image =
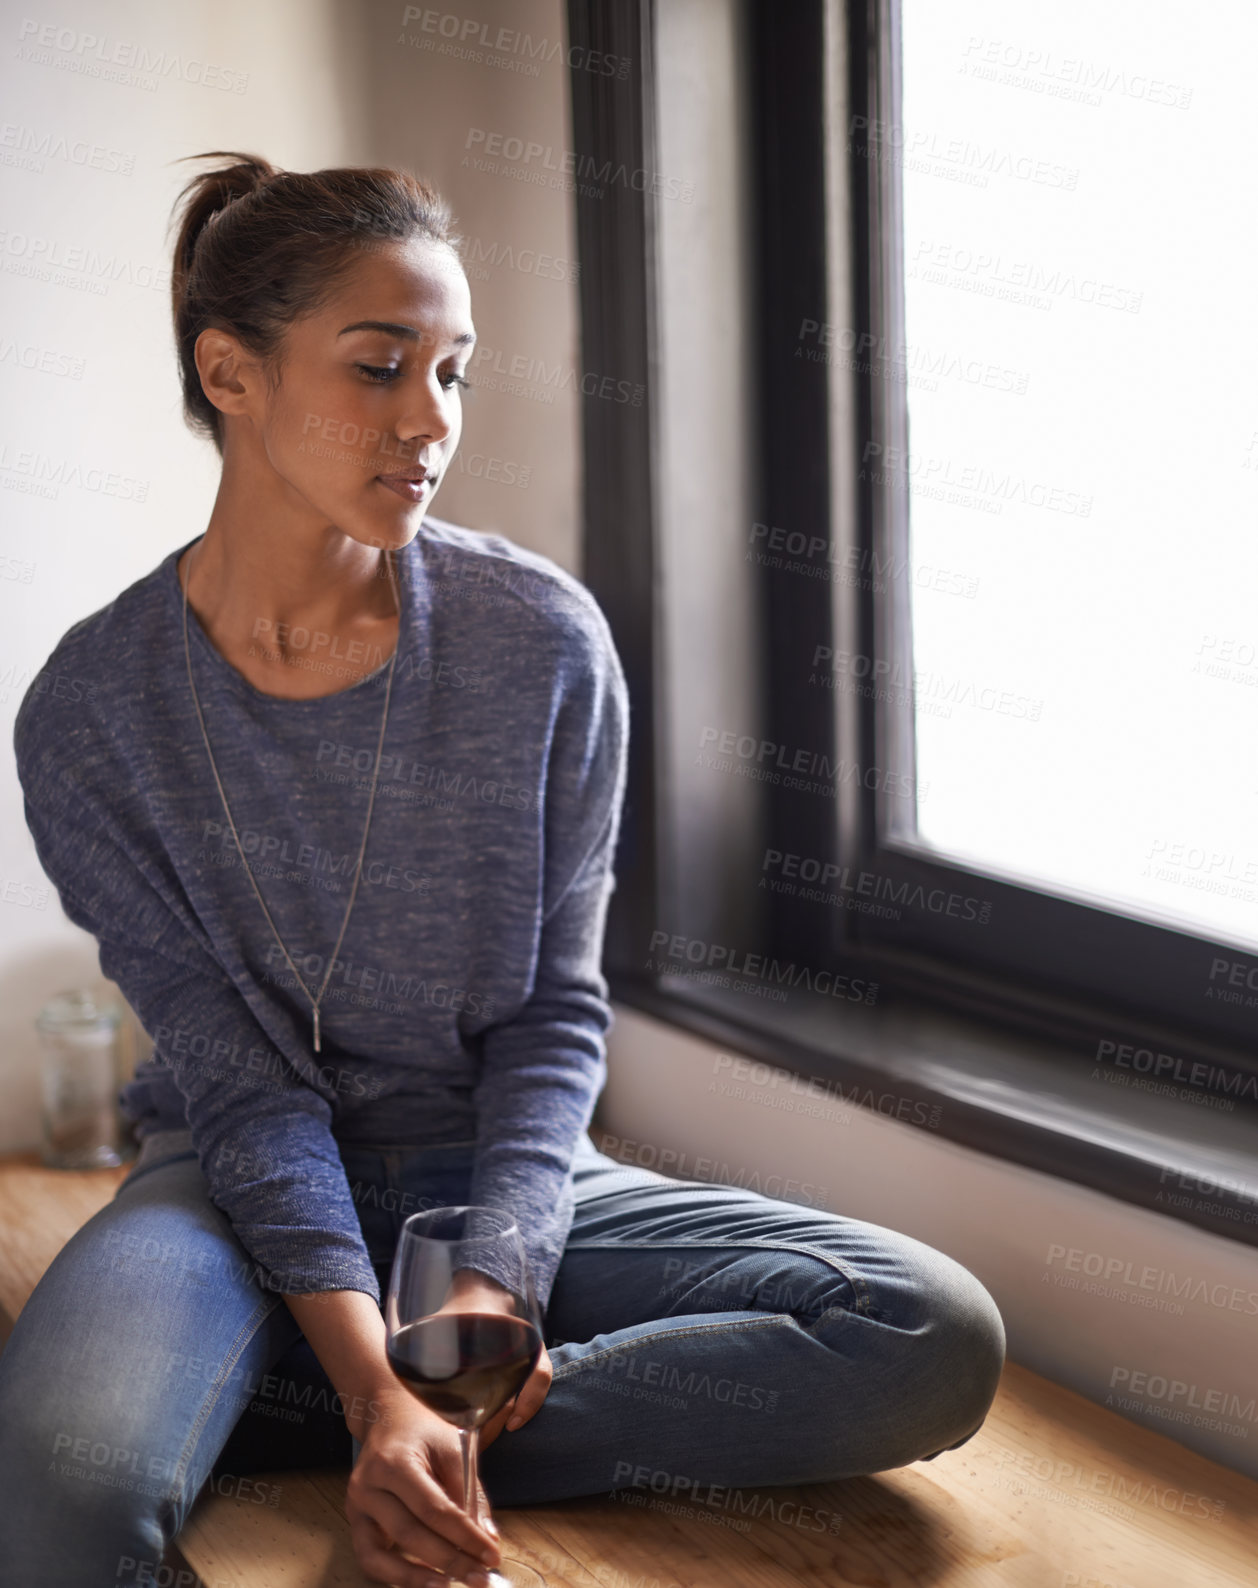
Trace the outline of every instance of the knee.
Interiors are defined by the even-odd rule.
[[[921,1287],[926,1326],[924,1331],[945,1361],[964,1364],[976,1378],[997,1380],[1003,1367],[1006,1345],[1004,1323],[993,1297],[972,1272],[938,1251]]]
[[[817,1283],[808,1296],[808,1332],[842,1352],[847,1351],[852,1318],[876,1327],[887,1362],[912,1373],[913,1379],[932,1379],[941,1373],[957,1380],[959,1387],[990,1403],[1003,1369],[1006,1346],[1004,1322],[991,1294],[967,1268],[941,1251],[903,1236],[899,1261],[893,1276],[870,1275],[855,1282],[829,1274],[826,1284]]]
[[[966,1442],[981,1427],[995,1397],[1005,1362],[1006,1338],[1003,1320],[993,1297],[971,1272],[943,1254],[936,1252],[919,1289],[917,1326],[908,1331],[904,1346],[905,1377],[920,1412],[911,1422],[916,1449],[897,1464],[931,1457]]]
[[[870,1391],[867,1436],[861,1443],[863,1472],[887,1470],[932,1457],[964,1443],[979,1430],[996,1395],[1004,1363],[1006,1342],[1003,1320],[992,1296],[972,1273],[942,1253],[915,1241],[893,1285],[872,1283],[869,1308],[851,1315],[833,1308],[814,1331],[815,1337],[833,1348],[845,1378],[859,1360]],[[833,1433],[817,1427],[822,1466],[833,1461]]]

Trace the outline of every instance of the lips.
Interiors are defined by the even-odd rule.
[[[377,481],[392,493],[412,503],[417,503],[425,499],[435,487],[438,473],[429,465],[416,462],[402,470],[376,476]]]
[[[418,502],[426,496],[431,489],[431,476],[418,476],[395,475],[391,476],[377,476],[377,481],[393,493],[411,502]]]

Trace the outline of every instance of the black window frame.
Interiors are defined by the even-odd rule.
[[[825,943],[834,970],[878,980],[884,1000],[938,1003],[1038,1037],[1051,1035],[1082,1058],[1109,1041],[1148,1047],[1234,1075],[1258,1075],[1254,1015],[1243,1006],[1206,1000],[1212,962],[1258,963],[1236,947],[912,851],[895,833],[895,799],[882,772],[913,773],[911,723],[882,701],[802,690],[798,681],[816,644],[837,644],[827,583],[766,570],[761,587],[761,672],[775,736],[838,764],[836,727],[847,712],[844,741],[857,744],[856,789],[842,832],[831,802],[775,786],[765,790],[764,839],[837,866],[874,871],[891,885],[979,897],[993,905],[991,923],[979,927],[930,910],[902,911],[898,923],[781,896],[762,901],[761,946],[768,953],[812,958]],[[804,365],[793,356],[802,318],[846,323],[876,346],[897,345],[903,314],[899,173],[895,160],[871,159],[852,138],[847,163],[851,217],[852,309],[827,307],[824,145],[826,0],[746,0],[754,66],[751,85],[757,254],[761,475],[749,517],[833,538],[836,527],[828,442],[831,398],[824,364]],[[660,761],[656,740],[662,679],[659,672],[658,421],[651,394],[662,353],[656,342],[655,213],[649,182],[605,185],[601,196],[576,195],[584,363],[646,386],[641,408],[625,409],[587,397],[584,404],[583,577],[607,613],[629,680],[632,717],[629,788],[603,963],[614,995],[660,1007],[686,996],[642,971],[642,947],[660,916]],[[570,45],[632,62],[625,79],[574,70],[570,77],[574,146],[595,168],[656,170],[653,117],[655,0],[568,0]],[[846,38],[849,127],[898,121],[899,0],[833,0]],[[908,670],[909,581],[859,580],[848,648],[870,656],[897,657]],[[863,569],[907,566],[906,498],[865,473],[852,532]],[[907,401],[905,386],[869,375],[856,381],[853,412],[855,453],[905,442]]]

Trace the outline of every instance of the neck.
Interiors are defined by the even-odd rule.
[[[189,607],[221,656],[266,694],[296,698],[331,692],[372,671],[395,650],[399,631],[399,600],[385,550],[349,537],[288,484],[257,448],[228,429],[219,489],[204,536],[181,558],[177,569]]]
[[[360,543],[325,521],[267,510],[266,504],[256,504],[251,512],[235,501],[227,470],[204,536],[182,559],[179,570],[191,609],[221,650],[228,655],[252,644],[264,643],[271,652],[287,653],[295,635],[298,649],[313,635],[336,638],[343,649],[357,640],[386,640],[397,620],[397,606],[384,550]]]
[[[212,518],[202,539],[192,550],[188,599],[199,617],[208,616],[218,625],[241,635],[251,632],[257,623],[313,626],[335,631],[390,618],[396,613],[383,550],[359,544],[332,526],[303,535],[295,534],[278,547],[266,534],[252,531],[245,537]]]

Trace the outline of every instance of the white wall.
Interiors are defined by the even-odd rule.
[[[577,363],[576,285],[569,272],[520,251],[542,251],[557,262],[574,259],[571,199],[563,190],[478,171],[462,163],[477,132],[494,130],[561,149],[570,147],[565,63],[512,48],[478,60],[441,53],[442,38],[382,0],[197,0],[174,7],[152,0],[68,1],[52,14],[11,8],[0,28],[1,159],[0,482],[6,492],[0,524],[0,1051],[0,1152],[36,1145],[39,1129],[34,1014],[56,989],[100,982],[94,941],[65,919],[40,870],[26,829],[11,748],[12,721],[25,689],[67,627],[102,606],[205,527],[218,479],[218,454],[183,427],[169,310],[170,208],[178,190],[199,165],[175,163],[180,156],[218,149],[250,151],[291,170],[336,165],[403,165],[436,184],[453,203],[457,228],[476,243],[472,309],[480,338],[457,462],[432,511],[476,529],[500,531],[578,571],[579,380],[555,381]],[[475,15],[493,38],[503,26],[555,44],[565,40],[562,0],[476,0]],[[487,385],[515,360],[550,375],[524,381],[531,394],[508,394]],[[33,471],[79,471],[85,481],[30,490]],[[146,82],[110,80],[117,60],[149,66]],[[26,26],[56,16],[45,42]],[[110,490],[92,470],[123,477]]]

